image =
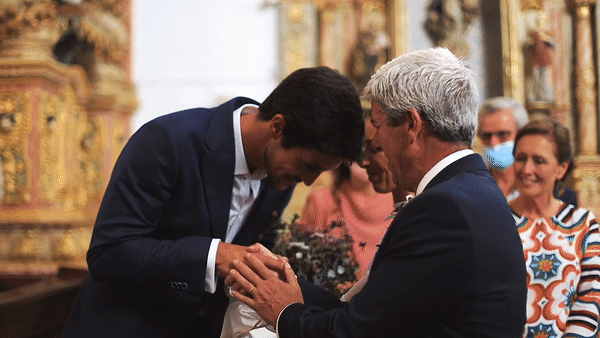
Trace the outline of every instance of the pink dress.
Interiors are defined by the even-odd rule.
[[[337,238],[341,238],[346,234],[350,235],[353,241],[353,253],[359,265],[360,270],[356,278],[361,279],[369,268],[372,260],[377,250],[377,246],[383,238],[391,221],[389,217],[393,209],[393,198],[391,193],[385,194],[374,193],[370,196],[359,191],[351,190],[348,184],[343,184],[338,191],[339,205],[334,196],[330,187],[314,189],[308,197],[302,217],[298,222],[305,230],[313,232],[322,232],[326,229],[330,229],[332,222],[339,222],[343,226],[334,228],[329,234]]]

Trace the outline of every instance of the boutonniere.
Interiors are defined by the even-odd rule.
[[[409,194],[405,196],[405,201],[403,201],[399,202],[394,205],[394,209],[391,214],[387,219],[394,219],[396,216],[401,210],[403,208],[413,199],[415,198],[415,195],[413,194]]]

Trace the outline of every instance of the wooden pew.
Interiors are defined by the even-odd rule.
[[[31,278],[0,278],[0,284],[8,288],[0,293],[0,338],[15,338],[19,337],[38,338],[49,338],[60,337],[69,315],[76,295],[88,271],[76,269],[61,268],[57,276],[39,279]]]

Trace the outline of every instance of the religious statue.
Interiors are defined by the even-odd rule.
[[[479,9],[479,4],[478,0],[431,0],[427,8],[427,15],[424,24],[424,28],[434,45],[447,48],[457,56],[468,57],[469,51],[466,36],[471,23],[475,20],[478,15]]]
[[[551,80],[552,52],[554,45],[553,39],[550,34],[546,29],[545,13],[540,12],[537,20],[537,25],[533,28],[529,30],[528,36],[527,47],[529,54],[529,62],[531,78],[531,83],[528,95],[528,101],[532,102],[545,101],[553,101],[553,89]]]
[[[351,51],[351,54],[348,61],[348,73],[355,82],[360,92],[363,89],[373,73],[389,60],[389,56],[391,44],[391,39],[388,34],[386,28],[386,17],[385,10],[379,2],[370,1],[364,4],[362,13],[363,17],[363,24],[359,33],[356,44]]]

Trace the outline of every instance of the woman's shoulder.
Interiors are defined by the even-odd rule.
[[[306,206],[322,212],[328,211],[336,208],[336,201],[333,195],[331,187],[320,187],[312,190],[309,194],[306,201]]]
[[[581,225],[586,222],[588,226],[589,225],[597,224],[596,216],[594,214],[591,210],[581,207],[576,207],[575,205],[563,202],[560,207],[555,217],[555,219],[566,225]]]

